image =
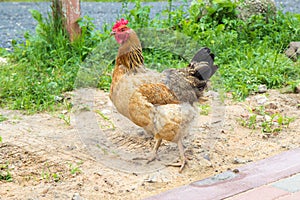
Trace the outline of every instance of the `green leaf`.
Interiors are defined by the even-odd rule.
[[[29,11],[34,19],[40,23],[44,22],[43,21],[43,17],[42,15],[39,11],[32,9],[30,9]]]

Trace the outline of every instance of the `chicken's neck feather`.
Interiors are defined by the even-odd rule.
[[[142,49],[141,44],[135,32],[132,29],[132,33],[131,31],[129,37],[119,48],[118,55],[117,57],[116,64],[118,66],[122,65],[126,67],[128,71],[135,71],[139,68],[144,68],[144,59],[142,53]]]

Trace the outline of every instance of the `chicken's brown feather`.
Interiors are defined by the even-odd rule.
[[[141,94],[146,98],[148,102],[153,104],[156,105],[174,104],[178,104],[179,102],[177,98],[173,92],[165,85],[161,83],[153,83],[149,84],[145,84],[141,85],[138,89]]]
[[[179,102],[176,97],[169,88],[161,83],[152,83],[150,84],[143,84],[138,87],[138,88],[133,94],[130,99],[129,104],[129,111],[130,119],[136,124],[142,127],[145,127],[152,123],[150,115],[151,111],[155,105],[178,104]]]
[[[131,97],[129,101],[128,109],[129,111],[129,115],[132,122],[139,126],[144,127],[148,126],[151,122],[150,115],[151,110],[153,106],[150,102],[147,101],[146,97],[142,95],[139,91],[136,91]]]

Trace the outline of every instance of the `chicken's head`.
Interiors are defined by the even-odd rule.
[[[119,44],[123,44],[129,37],[129,36],[131,29],[128,27],[127,26],[128,22],[129,21],[122,18],[123,19],[121,19],[115,23],[112,29],[111,35],[114,35],[116,40]]]

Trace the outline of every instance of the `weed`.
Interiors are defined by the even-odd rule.
[[[256,121],[257,115],[253,114],[255,115],[252,115],[249,117],[248,126],[250,129],[255,129],[256,127]]]
[[[82,172],[80,168],[80,166],[82,163],[83,162],[79,162],[75,165],[71,164],[69,164],[70,172],[72,175],[77,175],[81,173]]]
[[[49,172],[44,170],[44,168],[41,173],[41,179],[42,179],[50,180],[50,176],[51,177]]]
[[[1,114],[0,115],[0,122],[2,122],[7,120],[9,119]]]
[[[10,182],[13,180],[12,177],[11,173],[10,173],[8,164],[2,164],[4,165],[0,165],[0,181],[2,180]]]
[[[285,116],[279,113],[275,113],[271,114],[266,111],[264,106],[257,106],[259,107],[251,108],[249,107],[248,112],[249,110],[249,115],[247,115],[238,119],[238,120],[242,126],[252,129],[260,129],[262,133],[277,133],[281,131],[285,128],[288,128],[289,124],[295,120],[295,118],[291,117]]]
[[[60,179],[60,174],[58,173],[54,173],[53,172],[52,177],[55,182],[58,182]]]
[[[243,126],[246,127],[250,129],[254,129],[253,130],[257,128],[257,115],[255,114],[250,114],[247,118],[243,118],[243,117],[238,119],[238,121],[242,127]]]
[[[106,121],[111,125],[107,127],[113,130],[115,130],[115,128],[116,128],[114,124],[110,119],[110,118],[103,114],[101,111],[97,110],[95,112],[99,115]],[[102,128],[104,128],[103,124],[102,126],[101,124]]]
[[[210,105],[204,104],[199,104],[198,106],[200,109],[200,114],[203,115],[208,115],[210,111],[211,107],[210,109]]]
[[[46,161],[45,165],[42,170],[40,179],[50,182],[51,181],[57,182],[61,180],[64,177],[60,174],[63,172],[52,172],[53,169],[53,165],[47,162]],[[54,168],[56,171],[57,169]]]
[[[63,114],[59,114],[58,118],[59,117],[61,119],[69,126],[71,125],[71,119],[70,115]]]
[[[261,127],[262,125],[262,132],[267,133],[277,133],[283,130],[283,128],[288,128],[289,124],[295,120],[295,118],[284,116],[278,113],[276,113],[269,116],[269,119],[263,122],[262,121]]]

